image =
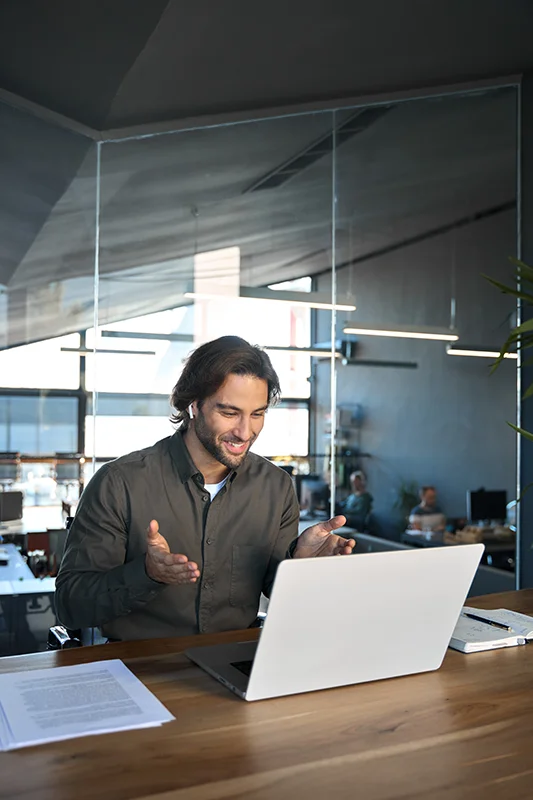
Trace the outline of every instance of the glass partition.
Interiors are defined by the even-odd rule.
[[[511,579],[514,562],[513,513],[516,479],[516,439],[505,421],[516,421],[516,362],[509,359],[491,376],[489,368],[514,319],[514,303],[491,287],[484,274],[507,283],[513,279],[508,257],[516,254],[516,87],[510,87],[363,107],[345,108],[98,143],[0,104],[0,140],[5,162],[0,228],[0,535],[42,572],[57,570],[57,555],[28,545],[28,536],[62,528],[85,483],[102,463],[171,434],[169,396],[188,354],[199,344],[225,334],[239,335],[267,349],[282,382],[282,402],[270,411],[254,450],[292,472],[306,524],[342,510],[359,533],[358,552],[379,548],[486,541],[486,562]],[[473,519],[466,506],[467,491],[505,491],[507,520]],[[424,512],[412,515],[424,486],[434,487],[444,523],[433,532]],[[22,492],[22,519],[7,519],[15,506],[9,496]],[[9,631],[10,652],[29,650],[28,640],[15,646]]]
[[[516,422],[516,361],[507,359],[493,375],[490,369],[514,319],[515,302],[489,285],[485,274],[509,284],[514,278],[509,256],[516,256],[517,207],[516,202],[516,89],[505,88],[468,94],[431,98],[381,107],[382,115],[336,148],[336,283],[338,293],[355,294],[357,310],[338,317],[337,335],[351,355],[337,369],[337,440],[339,493],[350,492],[348,469],[341,470],[343,453],[349,457],[351,471],[363,471],[373,501],[371,512],[362,523],[372,534],[413,544],[486,540],[486,563],[512,570],[514,563],[514,532],[501,526],[512,521],[512,505],[516,498],[516,438],[506,421]],[[468,490],[505,491],[509,509],[501,511],[498,520],[472,518],[467,509]],[[316,384],[318,411],[316,425],[318,434],[329,424],[330,378],[328,366],[319,364]],[[425,485],[436,489],[427,496],[444,514],[435,533],[425,506],[416,520],[410,512],[421,503],[420,492]],[[319,277],[319,288],[327,290],[332,283],[329,275]],[[329,318],[317,321],[323,336],[327,336]]]
[[[268,412],[264,430],[253,449],[297,471],[310,471],[309,415],[313,302],[331,306],[330,292],[320,299],[312,287],[313,274],[331,269],[332,197],[332,113],[321,113],[182,132],[104,144],[101,151],[98,333],[89,330],[86,343],[96,346],[96,355],[88,359],[87,388],[95,391],[95,415],[86,417],[87,450],[99,463],[128,449],[146,446],[172,432],[167,399],[180,374],[184,358],[199,344],[226,334],[237,335],[266,348],[279,375],[283,393],[280,405]],[[134,403],[134,395],[142,395],[146,401],[135,403],[137,417],[133,426],[116,403],[118,396]]]

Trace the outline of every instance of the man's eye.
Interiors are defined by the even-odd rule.
[[[223,416],[228,417],[235,417],[237,413],[233,412],[225,411],[227,412],[222,412]]]
[[[252,415],[253,417],[257,418],[261,418],[265,416],[265,412],[264,411],[262,412],[257,412]]]

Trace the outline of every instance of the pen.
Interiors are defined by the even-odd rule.
[[[474,620],[480,621],[493,626],[509,631],[514,630],[509,626],[477,615],[470,613],[464,612],[464,616],[465,616]]]

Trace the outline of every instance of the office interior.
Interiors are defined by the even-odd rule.
[[[266,348],[282,380],[282,402],[270,412],[256,451],[290,471],[302,504],[302,521],[326,517],[350,493],[349,474],[362,470],[374,502],[359,537],[359,551],[429,546],[442,540],[408,532],[408,514],[422,485],[434,485],[447,520],[446,543],[483,539],[488,545],[477,593],[528,585],[529,557],[521,514],[529,514],[528,500],[515,505],[530,464],[509,424],[529,414],[517,401],[518,360],[507,359],[491,374],[493,358],[516,320],[516,302],[490,285],[485,276],[512,283],[511,255],[527,254],[528,184],[522,166],[529,125],[524,80],[503,60],[498,72],[481,66],[469,82],[443,58],[438,79],[422,82],[410,72],[384,92],[378,75],[353,83],[360,95],[350,97],[345,84],[318,99],[302,89],[297,102],[281,104],[265,92],[260,113],[228,102],[226,112],[207,102],[207,95],[187,95],[183,120],[157,106],[137,117],[133,105],[144,97],[131,83],[105,115],[97,102],[99,79],[93,74],[90,104],[71,100],[70,114],[59,93],[48,114],[36,94],[21,102],[31,68],[18,63],[19,88],[7,69],[0,104],[2,149],[10,155],[6,184],[16,188],[4,199],[0,318],[0,507],[3,545],[15,548],[32,575],[53,577],[57,570],[65,538],[65,526],[87,481],[104,462],[170,434],[168,395],[186,355],[198,342],[234,332]],[[481,489],[505,494],[505,518],[468,519],[468,495]],[[43,648],[49,621],[54,620],[53,593],[45,601],[32,600],[35,611],[46,608],[36,641],[21,650]],[[457,341],[397,337],[400,330],[434,335],[456,333]],[[155,6],[134,22],[149,27],[159,12]],[[287,96],[297,97],[295,78],[287,74]],[[4,624],[5,652],[13,652],[12,635]],[[153,54],[163,47],[157,30],[151,42]],[[514,53],[522,53],[517,27]],[[368,328],[392,335],[368,335]]]
[[[12,198],[18,226],[7,232],[0,337],[0,503],[3,544],[15,547],[35,577],[56,575],[66,534],[65,526],[87,481],[104,462],[172,434],[168,396],[187,354],[200,342],[233,333],[266,348],[280,377],[283,393],[280,404],[268,412],[266,426],[254,449],[292,473],[302,507],[302,522],[328,517],[350,493],[350,474],[362,470],[373,498],[372,510],[359,529],[358,552],[483,541],[487,550],[473,590],[477,594],[513,588],[516,580],[516,435],[506,422],[516,423],[517,359],[505,359],[493,374],[494,357],[516,320],[515,298],[499,293],[485,276],[507,283],[514,279],[509,256],[517,253],[517,86],[504,81],[492,86],[370,104],[345,106],[96,142],[79,132],[67,131],[3,101],[0,107],[4,145],[11,151],[20,194]],[[48,626],[54,622],[53,593],[24,600],[15,617],[26,617],[22,635],[4,621],[4,653],[45,648]],[[423,485],[435,485],[447,522],[445,533],[409,532],[409,514]],[[467,493],[481,489],[504,498],[498,516],[468,517]],[[38,160],[34,171],[26,167],[30,148]]]
[[[207,637],[104,644],[97,630],[80,632],[84,648],[69,636],[52,644],[66,650],[44,653],[55,615],[54,580],[79,495],[102,463],[171,434],[168,397],[186,355],[202,340],[235,333],[266,348],[281,378],[283,401],[270,411],[255,450],[291,473],[301,504],[300,531],[337,510],[350,491],[350,474],[364,472],[373,507],[356,534],[355,559],[369,552],[427,552],[434,545],[457,549],[481,540],[486,550],[469,595],[482,610],[501,606],[533,615],[532,592],[533,582],[533,490],[533,445],[515,433],[508,423],[533,431],[533,400],[523,396],[533,377],[528,358],[506,359],[492,372],[495,357],[513,325],[531,318],[530,306],[498,291],[487,278],[514,285],[512,256],[533,265],[533,9],[528,0],[450,0],[441,4],[379,0],[371,4],[272,0],[269,4],[118,0],[108,3],[20,0],[0,6],[0,673],[121,659],[177,719],[159,729],[86,737],[1,755],[1,796],[48,797],[131,797],[352,797],[356,791],[370,800],[398,797],[530,797],[530,649],[525,646],[468,656],[448,649],[440,670],[247,704],[188,662],[183,651]],[[444,531],[414,530],[407,519],[422,486],[434,486],[447,523]],[[259,630],[214,634],[213,641],[251,641]],[[358,609],[341,608],[348,635]]]

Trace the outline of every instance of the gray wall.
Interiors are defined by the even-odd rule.
[[[515,494],[515,434],[505,423],[516,419],[516,361],[505,361],[494,375],[489,375],[491,360],[447,356],[445,343],[360,337],[358,357],[417,361],[417,370],[340,366],[338,372],[338,407],[362,403],[364,418],[361,435],[361,448],[373,456],[362,461],[374,499],[378,531],[391,537],[399,533],[392,508],[401,480],[436,484],[444,510],[450,517],[466,514],[465,495],[468,488],[505,489],[512,500]],[[457,326],[463,343],[473,345],[500,345],[506,337],[514,309],[514,301],[498,292],[481,277],[481,272],[509,282],[513,272],[507,258],[516,252],[516,213],[506,212],[380,258],[338,272],[338,295],[351,288],[356,293],[357,311],[352,313],[351,320],[369,323],[449,325],[453,260],[456,274]],[[317,448],[323,447],[323,418],[329,406],[329,363],[321,362],[317,374]],[[329,337],[329,314],[318,312],[318,340]],[[329,275],[320,278],[320,289],[327,290],[331,284]],[[339,313],[339,333],[345,316]]]

